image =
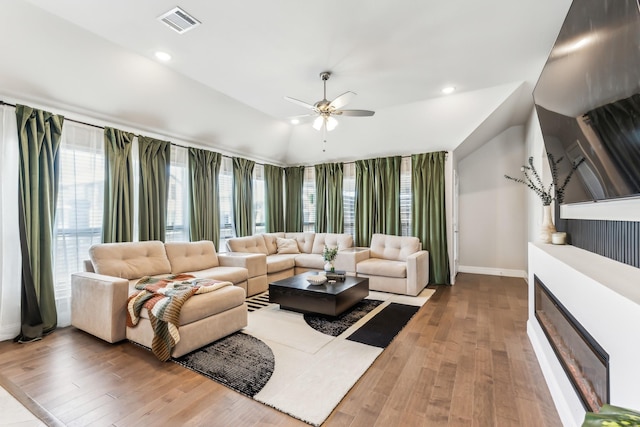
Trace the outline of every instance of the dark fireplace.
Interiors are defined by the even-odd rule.
[[[561,364],[582,402],[585,410],[592,412],[598,412],[604,403],[609,403],[609,356],[596,341],[543,284],[538,277],[534,275],[535,287],[535,315]]]

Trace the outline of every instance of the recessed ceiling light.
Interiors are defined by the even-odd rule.
[[[166,62],[172,59],[171,55],[165,52],[161,51],[156,51],[155,53],[155,57],[159,60]]]
[[[450,94],[454,92],[456,88],[453,86],[449,86],[442,89],[442,93],[446,94]]]
[[[291,119],[291,124],[296,125],[300,123],[300,120],[298,119]]]

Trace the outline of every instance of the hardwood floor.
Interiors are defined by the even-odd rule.
[[[527,307],[527,288],[523,279],[465,274],[459,274],[455,287],[437,286],[437,291],[340,403],[322,426],[557,426],[561,424],[526,333]],[[50,425],[86,426],[192,426],[303,426],[307,425],[175,364],[158,362],[149,351],[126,342],[112,345],[69,326],[40,341],[28,344],[0,343],[0,384],[29,406],[33,405],[46,415],[43,420]]]

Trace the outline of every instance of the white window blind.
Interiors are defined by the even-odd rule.
[[[166,241],[181,241],[185,242],[189,241],[189,199],[188,201],[189,187],[188,148],[175,145],[171,145],[170,164],[170,176],[168,184],[167,216],[166,233]]]
[[[70,303],[71,297],[70,274],[84,270],[82,261],[87,260],[90,246],[100,242],[103,212],[104,176],[104,132],[100,129],[68,121],[64,123],[60,149],[60,177],[56,210],[55,237],[55,265],[54,269],[56,304],[59,326],[66,326],[70,324]]]
[[[304,226],[303,230],[306,232],[315,232],[315,227],[316,205],[315,203],[316,199],[315,168],[312,166],[305,167],[303,185],[303,210]]]
[[[355,163],[345,163],[343,166],[343,198],[344,220],[344,233],[355,234],[355,179],[356,181],[355,172]]]
[[[401,230],[401,236],[411,236],[412,233],[411,228],[411,206],[412,202],[411,183],[411,157],[403,157],[401,163],[400,192],[400,208]]]
[[[222,157],[222,161],[219,176],[219,191],[220,213],[220,244],[218,248],[219,252],[226,252],[226,240],[234,237],[233,220],[233,166],[232,159],[228,157]]]
[[[264,165],[256,163],[253,170],[253,207],[255,228],[254,233],[265,233],[265,193],[264,170]]]

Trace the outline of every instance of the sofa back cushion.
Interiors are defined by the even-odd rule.
[[[400,261],[406,261],[408,256],[421,250],[421,244],[419,239],[415,237],[398,236],[379,234],[373,234],[370,246],[370,254],[372,258],[377,258]]]
[[[261,234],[262,238],[263,238],[268,252],[267,255],[271,255],[277,253],[277,238],[284,238],[285,233],[281,232],[282,233],[267,233]]]
[[[316,233],[314,240],[313,246],[312,253],[317,254],[322,254],[324,249],[325,245],[330,248],[334,248],[336,247],[340,250],[353,247],[353,238],[351,234],[325,233]]]
[[[234,238],[227,240],[227,245],[228,249],[232,252],[258,253],[269,254],[268,250],[265,244],[265,241],[262,235],[258,235],[254,236],[250,236]]]
[[[177,274],[187,272],[193,272],[220,266],[213,242],[206,240],[195,242],[169,242],[165,243],[165,248],[167,256],[171,265],[171,274]]]
[[[277,254],[300,254],[297,241],[294,239],[277,238],[276,242],[277,246]]]
[[[315,233],[309,232],[287,232],[284,237],[288,239],[296,239],[300,253],[311,253],[315,236]]]
[[[99,274],[123,278],[129,280],[138,278],[149,275],[169,274],[171,271],[171,266],[167,257],[164,244],[160,241],[145,241],[143,242],[108,243],[93,245],[89,250],[89,254],[94,271]]]

